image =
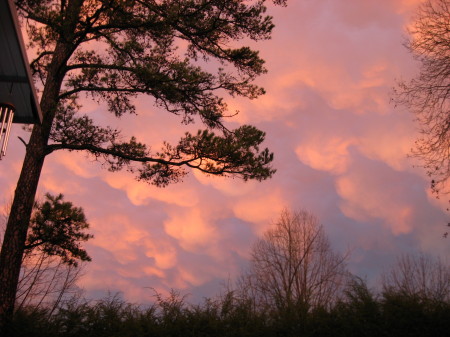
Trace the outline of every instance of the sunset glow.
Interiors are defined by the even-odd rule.
[[[338,251],[352,251],[348,262],[350,270],[376,285],[378,274],[400,254],[421,251],[434,255],[448,256],[450,249],[449,239],[441,238],[450,215],[446,210],[448,196],[438,202],[429,191],[429,180],[416,159],[407,157],[418,135],[413,114],[390,103],[392,89],[400,79],[409,79],[417,73],[418,65],[402,44],[409,24],[419,0],[290,0],[287,8],[268,5],[276,25],[272,39],[252,45],[266,61],[269,72],[256,81],[266,89],[266,95],[254,100],[227,98],[231,113],[240,112],[226,122],[233,128],[243,124],[251,124],[266,132],[265,146],[275,153],[274,167],[277,171],[273,178],[262,182],[208,176],[192,171],[181,182],[161,189],[137,180],[128,171],[110,172],[93,159],[77,152],[56,152],[47,157],[37,195],[63,193],[66,199],[83,208],[94,236],[85,246],[93,261],[87,265],[79,284],[89,297],[99,297],[120,291],[131,302],[148,302],[152,300],[152,288],[167,294],[173,288],[190,295],[193,301],[218,294],[226,282],[234,281],[247,266],[251,245],[273,223],[284,208],[306,209],[315,214],[323,225],[333,247]],[[140,98],[137,102],[137,116],[124,116],[116,122],[101,105],[83,98],[84,112],[97,114],[96,120],[114,123],[128,136],[135,135],[139,140],[150,143],[156,153],[163,141],[175,142],[186,132],[201,128],[200,124],[185,126],[179,118],[155,107],[150,99]],[[24,146],[17,136],[30,137],[17,125],[13,125],[7,156],[1,162],[0,183],[4,205],[11,200],[24,155]]]

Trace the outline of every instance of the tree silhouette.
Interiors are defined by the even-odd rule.
[[[79,277],[85,262],[92,260],[81,244],[92,238],[91,234],[85,232],[90,228],[82,209],[74,206],[71,202],[65,201],[62,194],[55,196],[47,193],[43,201],[37,200],[33,208],[33,213],[27,236],[16,297],[17,310],[31,305],[35,311],[45,304],[50,314],[56,309],[63,298],[73,292],[75,284]],[[5,223],[8,216],[9,210],[5,211]]]
[[[450,176],[450,23],[449,19],[450,13],[450,2],[446,0],[428,0],[419,7],[414,23],[409,30],[410,38],[406,45],[415,58],[420,62],[420,71],[417,77],[408,82],[401,82],[395,92],[394,101],[407,107],[414,113],[419,125],[420,136],[415,145],[412,154],[420,158],[431,179],[432,190],[438,195],[440,191],[447,191],[446,185]]]
[[[281,313],[305,313],[314,308],[327,307],[333,304],[344,285],[344,281],[347,274],[345,263],[346,257],[333,252],[322,226],[314,215],[304,210],[293,212],[284,210],[272,228],[267,231],[252,247],[250,268],[241,281],[240,288],[255,298],[259,305],[275,308]]]
[[[382,278],[383,292],[387,295],[393,293],[420,300],[432,301],[437,303],[450,301],[450,269],[448,263],[444,260],[421,254],[410,255],[400,256],[390,270],[384,273]]]
[[[138,179],[160,186],[178,181],[187,173],[186,169],[196,169],[209,174],[240,177],[244,179],[265,180],[275,172],[270,165],[274,156],[266,149],[259,149],[265,134],[248,124],[231,131],[224,123],[224,118],[230,115],[224,98],[220,95],[241,96],[253,99],[264,93],[263,89],[252,83],[256,77],[266,72],[263,61],[256,51],[247,46],[239,46],[237,41],[269,39],[273,28],[272,18],[266,14],[265,0],[254,1],[234,0],[97,0],[15,0],[19,13],[27,25],[31,45],[38,55],[31,63],[33,73],[43,86],[40,104],[43,112],[43,123],[34,127],[26,149],[26,154],[14,197],[0,257],[0,326],[12,315],[17,283],[33,202],[45,157],[58,150],[83,151],[100,161],[111,171],[126,169],[135,173]],[[116,117],[137,112],[132,100],[139,95],[150,95],[157,106],[181,117],[182,123],[189,124],[199,120],[207,128],[194,134],[186,133],[176,145],[167,144],[159,151],[151,151],[150,147],[131,136],[128,140],[113,128],[96,124],[90,116],[82,115],[79,100],[82,93],[103,104]],[[278,5],[286,1],[275,0]],[[206,67],[201,65],[214,60]]]

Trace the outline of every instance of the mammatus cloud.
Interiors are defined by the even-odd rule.
[[[349,152],[349,148],[355,141],[351,139],[333,138],[327,139],[323,139],[323,137],[318,136],[316,140],[311,142],[308,144],[302,144],[297,147],[296,152],[299,159],[300,160],[307,165],[316,170],[324,171],[336,175],[341,174],[347,171],[351,158]]]
[[[193,295],[193,300],[217,294],[222,284],[234,279],[245,267],[252,242],[268,228],[284,207],[305,208],[316,214],[324,225],[333,247],[342,251],[350,247],[353,252],[349,264],[351,271],[374,278],[396,255],[420,249],[432,254],[449,254],[448,242],[441,239],[448,218],[443,201],[437,201],[429,194],[427,178],[414,160],[407,157],[417,133],[411,113],[391,105],[389,95],[397,79],[411,77],[417,70],[417,66],[403,46],[404,31],[419,0],[332,0],[322,1],[302,0],[289,2],[289,8],[269,7],[277,25],[273,39],[256,45],[267,62],[269,73],[257,81],[268,91],[266,95],[254,101],[235,99],[229,102],[230,109],[241,112],[229,121],[232,127],[245,123],[253,124],[267,132],[266,146],[275,152],[276,175],[271,180],[260,183],[205,176],[197,172],[189,175],[184,182],[161,189],[137,181],[127,172],[112,173],[102,169],[101,164],[75,152],[55,153],[47,158],[40,184],[40,192],[64,193],[67,199],[84,208],[95,237],[86,247],[93,258],[80,284],[90,296],[102,296],[109,292],[121,291],[132,302],[152,301],[152,288],[165,293],[174,288]],[[124,116],[116,125],[125,132],[151,144],[156,152],[164,140],[176,142],[186,130],[177,117],[154,108],[150,100],[142,99],[137,102],[138,116]],[[1,186],[5,199],[14,191],[24,153],[22,142],[12,139],[7,157],[2,161]],[[85,102],[85,111],[100,113],[99,121],[113,120],[95,103]],[[198,124],[188,128],[196,131]]]

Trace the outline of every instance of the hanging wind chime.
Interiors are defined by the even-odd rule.
[[[12,105],[4,103],[0,103],[0,118],[1,122],[0,133],[0,161],[6,154],[6,152],[12,123],[14,116],[14,108]]]

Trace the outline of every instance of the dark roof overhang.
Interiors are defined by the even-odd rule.
[[[15,106],[15,112],[13,122],[18,123],[36,124],[42,122],[42,114],[34,86],[27,56],[19,24],[14,2],[13,0],[0,0],[0,103],[5,103]]]

